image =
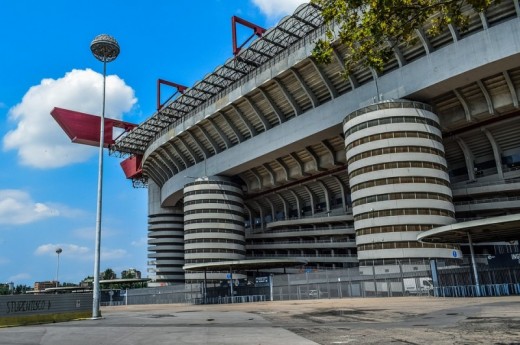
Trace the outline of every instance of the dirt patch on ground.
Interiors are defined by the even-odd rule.
[[[291,331],[315,342],[321,344],[449,344],[497,344],[520,345],[520,320],[507,318],[470,318],[464,317],[459,321],[452,323],[448,321],[431,323],[432,319],[427,316],[421,317],[398,319],[399,315],[377,314],[372,317],[370,313],[365,313],[363,317],[358,317],[359,315],[340,318],[326,315],[320,313],[315,315],[303,315],[301,318],[309,322],[302,327],[286,327]],[[392,316],[394,320],[385,320],[383,316]],[[274,318],[274,322],[280,322]]]
[[[298,301],[280,301],[244,304],[195,306],[185,305],[176,307],[176,312],[196,310],[201,311],[240,311],[254,313],[269,321],[277,327],[281,327],[322,345],[339,344],[471,344],[520,345],[520,296],[504,297],[455,299],[425,297],[365,298],[351,299],[329,299]],[[132,306],[126,308],[139,309],[147,306]],[[171,309],[171,305],[164,307]]]
[[[327,345],[332,344],[481,344],[520,345],[520,299],[475,299],[453,300],[426,298],[335,300],[316,305],[312,311],[305,305],[300,308],[290,308],[284,311],[265,314],[265,318],[319,344]],[[375,309],[374,304],[378,305]]]

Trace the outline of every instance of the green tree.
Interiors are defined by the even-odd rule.
[[[104,272],[101,273],[101,279],[106,280],[116,279],[116,274],[111,268],[107,268]]]
[[[77,284],[66,282],[65,282],[60,285],[63,287],[73,287],[78,286]]]
[[[349,53],[345,60],[345,78],[358,67],[370,67],[381,72],[385,64],[393,56],[393,48],[400,43],[412,43],[415,37],[415,30],[423,28],[427,24],[428,34],[433,35],[439,34],[449,23],[463,31],[468,27],[468,18],[463,11],[469,6],[480,13],[499,0],[377,0],[310,0],[321,9],[321,13],[327,26],[326,39],[318,40],[313,51],[314,58],[321,63],[331,63],[333,56],[333,43],[339,41],[348,48]]]
[[[20,285],[16,285],[16,287],[14,289],[14,294],[24,294],[28,291],[32,290],[32,287],[24,284],[18,284]]]
[[[81,281],[79,285],[83,287],[92,287],[93,285],[94,277],[92,276],[87,276]]]
[[[122,271],[122,278],[125,279],[131,279],[136,278],[136,273],[135,271],[130,269],[131,270],[128,270]]]
[[[7,284],[0,284],[0,295],[7,295],[11,293],[9,289],[9,285]]]

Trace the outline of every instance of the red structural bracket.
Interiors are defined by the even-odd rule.
[[[232,34],[233,54],[236,56],[244,46],[248,42],[255,36],[261,37],[265,31],[267,30],[257,25],[236,16],[231,17],[232,27]],[[245,42],[238,46],[237,42],[236,25],[237,23],[252,29],[253,33]]]
[[[74,144],[76,143],[100,147],[100,136],[101,124],[100,117],[93,115],[55,107],[50,113]],[[115,143],[115,138],[113,136],[113,127],[120,128],[127,132],[138,126],[136,124],[108,118],[105,118],[104,122],[105,126],[104,146],[105,148]]]
[[[65,109],[55,107],[51,112],[51,114],[73,143],[95,146],[99,147],[100,139],[101,122],[99,116],[92,115]],[[120,128],[127,132],[138,126],[135,124],[108,118],[105,118],[105,131],[104,146],[105,148],[115,143],[115,139],[113,136],[113,127]],[[121,166],[127,179],[138,179],[142,177],[142,155],[137,155],[128,158],[121,162]]]
[[[178,92],[183,93],[187,90],[187,87],[179,84],[167,81],[162,79],[158,79],[157,82],[157,111],[159,111],[164,105],[169,100]],[[165,85],[173,87],[177,89],[177,91],[171,96],[165,102],[161,103],[161,85]]]
[[[140,155],[136,155],[128,158],[121,162],[120,164],[124,172],[127,179],[132,179],[141,178],[142,176],[142,165],[141,167],[143,157]]]

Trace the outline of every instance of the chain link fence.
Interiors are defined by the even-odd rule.
[[[433,281],[431,271],[427,269],[384,274],[375,274],[371,266],[361,274],[359,268],[324,270],[307,270],[303,272],[289,274],[263,275],[271,278],[271,282],[262,286],[242,285],[235,280],[231,289],[229,282],[211,283],[204,289],[204,284],[191,284],[127,290],[122,292],[109,305],[131,304],[170,304],[177,303],[200,304],[240,303],[274,300],[273,301],[336,298],[388,297],[403,296],[466,297],[516,295],[520,294],[520,264],[516,267],[492,268],[486,265],[477,266],[478,284],[476,284],[472,267],[468,265],[461,267],[441,267],[437,269],[438,283]]]

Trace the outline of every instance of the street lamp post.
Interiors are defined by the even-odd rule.
[[[56,252],[57,256],[57,263],[56,280],[56,287],[60,286],[59,285],[59,266],[60,262],[59,259],[61,252],[62,254],[62,250],[61,248],[57,248],[55,252]]]
[[[106,64],[116,59],[120,52],[119,46],[116,40],[112,37],[105,34],[95,37],[90,46],[91,51],[95,58],[103,63],[103,93],[102,110],[100,126],[99,164],[98,175],[97,205],[96,226],[95,254],[94,273],[93,299],[92,318],[96,319],[100,317],[100,287],[99,283],[100,277],[100,254],[101,232],[102,204],[103,161],[103,157],[105,122],[104,124],[105,108],[106,80]]]

